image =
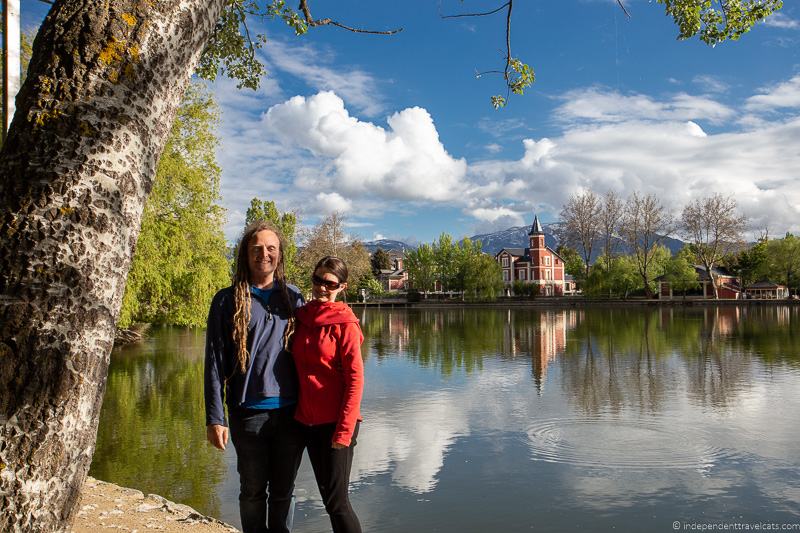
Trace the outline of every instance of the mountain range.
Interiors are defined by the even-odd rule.
[[[479,241],[482,245],[482,250],[486,253],[493,255],[505,248],[526,248],[529,244],[528,234],[531,226],[517,226],[491,233],[475,235],[469,238],[474,242]],[[403,252],[417,247],[400,241],[385,239],[363,242],[366,249],[373,253],[379,246],[382,250]],[[545,244],[555,250],[558,245],[558,238],[554,234],[560,223],[542,224],[545,235]],[[678,239],[667,237],[661,242],[674,254],[685,246],[684,242]],[[589,262],[593,262],[600,253],[602,246],[601,242],[596,242]],[[626,253],[630,251],[626,244],[620,239],[615,238],[617,246],[616,248],[619,252]]]

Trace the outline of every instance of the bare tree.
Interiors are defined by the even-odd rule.
[[[558,231],[558,236],[563,243],[579,251],[584,261],[585,275],[588,279],[590,267],[589,266],[594,244],[601,234],[600,217],[602,203],[598,195],[591,191],[573,194],[562,208],[560,215],[563,224]]]
[[[681,220],[681,231],[690,244],[694,257],[705,269],[711,281],[715,298],[719,298],[717,281],[713,275],[713,268],[722,258],[725,254],[731,251],[742,242],[742,232],[745,228],[746,218],[738,212],[736,201],[731,197],[726,197],[720,194],[716,194],[691,201],[683,210]]]
[[[598,216],[600,231],[603,243],[603,253],[606,263],[606,270],[610,271],[611,261],[617,247],[618,240],[616,239],[623,213],[624,204],[616,192],[610,189],[604,196],[601,208]]]
[[[349,272],[349,286],[355,286],[361,278],[371,274],[371,265],[369,253],[358,238],[348,235],[345,230],[346,216],[337,212],[326,217],[318,224],[309,230],[304,231],[302,236],[303,244],[298,254],[298,262],[301,273],[301,285],[305,285],[310,277],[314,267],[321,258],[327,255],[332,255],[340,258],[347,264]]]
[[[646,295],[651,298],[653,294],[650,285],[654,258],[657,244],[661,242],[674,231],[674,222],[672,217],[665,209],[655,195],[640,196],[635,191],[626,203],[620,226],[622,236],[633,253],[638,272],[643,281]]]

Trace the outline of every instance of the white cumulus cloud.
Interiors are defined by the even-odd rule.
[[[714,122],[721,122],[734,115],[734,110],[710,98],[682,93],[673,96],[668,100],[660,101],[649,96],[640,94],[623,94],[616,91],[597,87],[569,91],[562,97],[564,102],[556,111],[556,116],[561,120],[567,122],[622,122],[634,120],[691,120],[704,119]]]
[[[263,121],[268,130],[289,146],[299,146],[309,151],[328,167],[325,172],[315,177],[305,176],[298,186],[312,188],[332,188],[341,194],[352,196],[371,194],[386,198],[443,201],[458,197],[464,187],[462,181],[467,169],[466,160],[454,158],[448,154],[440,140],[432,118],[426,110],[418,107],[409,108],[393,114],[387,119],[388,129],[350,116],[341,98],[332,92],[321,92],[308,98],[297,96],[270,108],[265,115]]]
[[[800,189],[795,184],[800,167],[800,152],[793,148],[800,143],[800,117],[745,132],[708,134],[695,122],[662,122],[636,121],[576,127],[565,130],[562,136],[538,140],[528,139],[524,142],[525,152],[521,159],[486,161],[471,166],[470,173],[500,182],[512,179],[523,181],[527,186],[515,197],[507,197],[507,202],[525,201],[530,205],[539,205],[555,215],[570,195],[586,189],[602,193],[610,189],[626,195],[634,191],[656,194],[676,214],[691,199],[720,192],[733,195],[744,213],[750,218],[752,228],[769,226],[784,229],[797,228],[800,217]]]
[[[345,213],[351,210],[353,203],[336,192],[328,193],[321,192],[316,195],[316,210],[327,215],[334,213]]]
[[[771,111],[783,108],[800,108],[800,75],[796,75],[788,81],[763,89],[761,93],[750,97],[746,102],[746,108],[751,111]]]

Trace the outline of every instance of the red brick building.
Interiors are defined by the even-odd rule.
[[[503,281],[507,286],[518,280],[527,283],[539,285],[539,295],[562,295],[571,291],[572,287],[568,287],[565,279],[564,260],[557,253],[545,244],[545,235],[537,216],[535,216],[529,234],[529,248],[505,248],[499,251],[495,256],[502,269]]]
[[[382,285],[385,291],[390,292],[404,291],[408,289],[408,273],[403,266],[403,254],[393,251],[389,252],[392,264],[392,268],[380,271],[377,276],[378,280]]]

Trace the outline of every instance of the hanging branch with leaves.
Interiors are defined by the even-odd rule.
[[[247,17],[265,20],[281,20],[291,28],[297,36],[303,35],[312,27],[333,26],[355,33],[381,35],[391,35],[401,32],[402,28],[387,30],[373,30],[354,27],[329,18],[316,19],[312,17],[308,0],[300,0],[297,10],[287,6],[285,0],[272,0],[265,4],[255,0],[228,0],[224,10],[216,26],[215,31],[205,49],[197,69],[198,76],[214,81],[219,71],[238,82],[237,88],[247,87],[254,90],[259,86],[261,78],[266,74],[266,69],[257,56],[257,51],[267,43],[266,34],[258,33],[252,39]]]
[[[510,94],[524,95],[524,90],[532,85],[535,80],[535,74],[531,67],[518,58],[512,55],[511,46],[511,23],[514,0],[509,0],[497,8],[489,11],[477,13],[466,13],[451,15],[443,15],[442,19],[489,16],[505,10],[506,14],[506,28],[505,32],[506,40],[505,64],[503,70],[476,72],[476,78],[480,78],[486,74],[501,74],[506,84],[506,95],[491,95],[492,106],[496,109],[506,106]]]

